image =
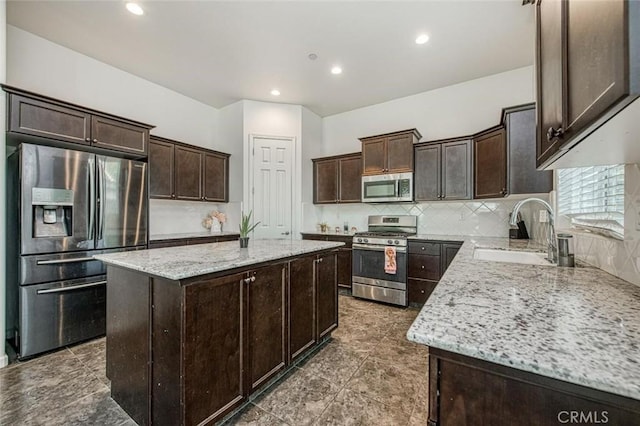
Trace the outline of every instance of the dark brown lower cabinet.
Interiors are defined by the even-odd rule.
[[[330,333],[338,326],[338,302],[337,285],[334,285],[337,281],[336,267],[337,261],[337,254],[333,252],[317,257],[316,262],[317,309],[317,330],[318,338],[321,338]]]
[[[305,350],[316,343],[315,302],[315,285],[314,274],[316,255],[311,255],[294,260],[290,262],[289,274],[289,334],[290,338],[289,343],[289,357],[290,361],[297,359]]]
[[[247,326],[249,354],[248,366],[249,376],[249,391],[251,392],[261,387],[285,367],[287,361],[286,332],[286,280],[287,264],[282,264],[264,267],[250,272],[246,286],[248,303]]]
[[[326,241],[335,241],[345,243],[345,246],[338,249],[337,268],[337,278],[339,287],[351,290],[352,286],[352,242],[353,236],[346,234],[327,234],[301,233],[303,239]]]
[[[423,305],[433,291],[460,248],[463,243],[457,242],[444,242],[421,240],[411,240],[408,245],[408,298],[409,304],[414,306]]]
[[[590,424],[637,425],[640,418],[640,402],[631,399],[477,359],[433,348],[429,348],[429,425],[448,426],[500,426],[523,425],[547,426],[562,424]],[[572,412],[580,421],[571,422]]]
[[[252,393],[293,366],[293,361],[307,354],[337,326],[337,296],[336,265],[337,251],[312,254],[225,275],[215,274],[172,281],[113,266],[107,268],[107,374],[111,381],[111,396],[139,425],[212,425],[248,401]]]

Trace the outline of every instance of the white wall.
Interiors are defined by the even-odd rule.
[[[9,25],[7,35],[7,84],[113,114],[154,125],[153,134],[228,153],[228,144],[216,142],[218,110],[173,91],[22,30]]]
[[[534,98],[534,87],[533,66],[518,69],[414,95],[324,118],[323,125],[323,155],[332,155],[360,151],[361,147],[358,138],[416,127],[422,134],[422,140],[432,140],[471,134],[500,123],[500,111],[505,107],[532,102]]]
[[[6,268],[5,241],[4,237],[0,237],[0,369],[8,364],[8,359],[5,353],[5,335],[6,327],[5,310]],[[0,0],[0,83],[6,83],[6,0]],[[0,152],[4,154],[6,147],[5,137],[6,127],[6,121],[4,118],[6,115],[6,97],[5,92],[0,90]],[[4,179],[0,185],[0,229],[4,229],[6,209],[6,203]],[[0,176],[5,176],[6,170],[6,158],[3,154],[0,163]]]

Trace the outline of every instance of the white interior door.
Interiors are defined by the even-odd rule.
[[[253,216],[255,221],[260,223],[254,232],[256,238],[284,238],[288,239],[292,237],[292,190],[294,139],[290,138],[264,137],[252,136],[252,143],[253,162],[252,171],[252,196]]]

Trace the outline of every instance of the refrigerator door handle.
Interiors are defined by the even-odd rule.
[[[105,203],[104,197],[105,193],[105,181],[104,160],[98,157],[98,190],[97,199],[99,204],[98,221],[98,237],[97,235],[98,240],[102,240],[103,238],[104,225]]]
[[[88,237],[89,241],[94,239],[95,217],[95,199],[96,201],[95,193],[96,189],[95,174],[95,166],[93,158],[92,160],[89,160],[89,200]]]
[[[83,288],[93,287],[106,284],[108,282],[105,280],[99,281],[88,283],[72,286],[58,288],[39,290],[37,290],[36,294],[46,294],[57,293],[75,290]]]

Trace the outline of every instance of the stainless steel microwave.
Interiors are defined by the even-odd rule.
[[[366,176],[362,176],[362,202],[409,202],[413,201],[413,173],[402,173],[398,174],[389,174]]]

